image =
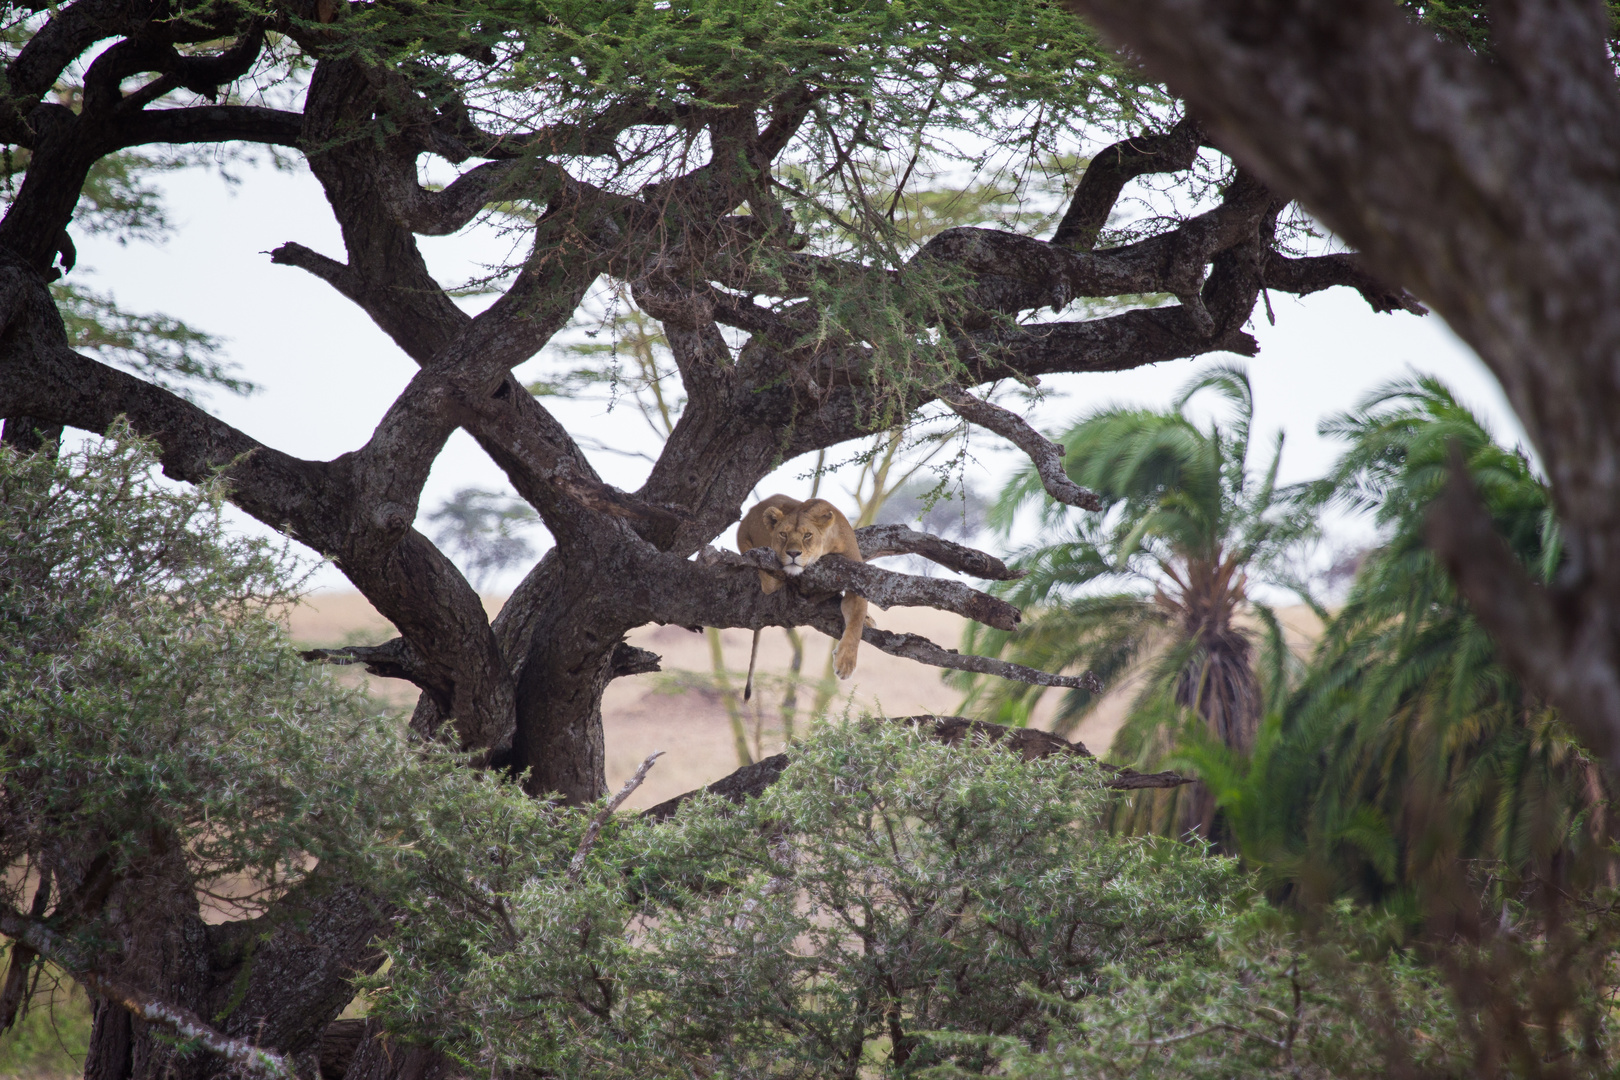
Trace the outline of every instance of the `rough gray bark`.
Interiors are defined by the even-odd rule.
[[[401,634],[385,646],[320,652],[312,659],[363,663],[422,689],[413,727],[432,738],[451,720],[462,746],[490,765],[528,773],[529,790],[581,804],[604,794],[601,694],[611,678],[655,667],[657,658],[625,645],[626,632],[649,622],[736,627],[807,625],[838,634],[838,591],[851,588],[877,602],[938,606],[1011,629],[1019,614],[999,599],[961,585],[832,559],[769,598],[758,589],[757,564],[738,556],[695,558],[737,519],[750,490],[783,460],[866,436],[879,409],[868,344],[806,336],[825,288],[859,288],[913,268],[949,266],[968,284],[958,303],[919,327],[955,344],[961,375],[957,385],[908,388],[907,411],[941,400],[1039,458],[1048,487],[1079,506],[1087,500],[1058,470],[1055,450],[1023,421],[969,391],[1000,379],[1131,368],[1168,359],[1257,349],[1244,329],[1263,287],[1304,293],[1340,284],[1358,289],[1378,311],[1416,306],[1354,258],[1288,259],[1273,242],[1282,198],[1240,171],[1212,208],[1142,242],[1098,250],[1098,232],[1132,177],[1187,170],[1206,137],[1192,120],[1121,142],[1099,154],[1053,239],[964,227],[939,233],[898,270],[806,254],[760,181],[810,115],[820,90],[808,84],[725,108],[666,111],[631,101],[531,130],[481,131],[455,86],[417,84],[410,68],[369,67],[346,48],[331,0],[282,0],[257,8],[216,5],[174,20],[162,0],[70,0],[38,11],[0,78],[0,142],[32,155],[20,188],[0,223],[0,412],[8,445],[48,453],[64,426],[102,433],[121,416],[158,444],[165,474],[192,482],[224,469],[241,509],[332,560]],[[73,352],[46,285],[73,266],[71,218],[90,168],[125,147],[224,142],[267,144],[300,152],[324,190],[344,243],[341,254],[285,243],[268,257],[353,301],[420,367],[366,442],[332,461],[303,461],[256,440],[170,392]],[[222,1038],[251,1038],[310,1072],[355,971],[370,970],[389,915],[353,883],[326,881],[280,900],[261,921],[207,926],[190,896],[153,894],[145,877],[61,864],[50,918],[96,925],[117,947],[120,981],[217,1026]],[[630,285],[640,306],[663,324],[689,402],[641,491],[624,493],[603,482],[574,438],[510,373],[563,328],[591,284],[605,274]],[[467,430],[537,512],[557,542],[492,621],[453,564],[413,527],[423,482],[448,436]],[[490,308],[468,316],[429,273],[416,236],[454,233],[494,201],[522,196],[542,206],[521,269]],[[215,1076],[226,1066],[206,1053],[179,1059],[149,1023],[108,998],[98,1004],[88,1073],[98,1078]],[[623,132],[650,127],[708,136],[712,157],[630,195],[589,184],[563,163],[611,157]],[[263,108],[213,99],[256,65],[273,39],[314,62],[299,108]],[[1014,576],[996,557],[898,526],[862,530],[866,557],[911,553],[991,581]],[[868,645],[925,663],[1062,686],[1086,685],[1086,676],[1046,673],[956,652],[913,635],[867,629]],[[1124,293],[1172,293],[1181,303],[1090,320],[1019,323],[1031,310]],[[444,1063],[377,1038],[354,1038],[351,1076],[437,1075]],[[418,164],[429,155],[465,170],[438,192],[418,183]],[[63,105],[50,89],[69,70],[84,71],[83,99]],[[779,255],[768,282],[755,280],[758,244]],[[741,330],[747,343],[731,349],[720,328]]]
[[[1553,703],[1612,769],[1620,767],[1620,428],[1613,420],[1620,407],[1620,245],[1620,99],[1612,56],[1610,14],[1598,0],[1504,0],[1489,5],[1489,55],[1475,54],[1410,21],[1397,5],[1378,0],[1070,0],[1071,6],[1121,42],[1186,98],[1217,144],[1279,191],[1296,198],[1354,247],[1376,280],[1401,283],[1445,317],[1499,378],[1545,466],[1567,546],[1568,560],[1551,588],[1542,587],[1480,540],[1477,522],[1453,500],[1441,511],[1457,518],[1430,533],[1471,603],[1524,679]],[[1298,290],[1316,267],[1267,263],[1263,274]],[[1376,284],[1362,292],[1378,307]]]

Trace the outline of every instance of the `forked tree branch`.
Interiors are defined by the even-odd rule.
[[[1182,171],[1190,168],[1204,139],[1202,125],[1186,116],[1165,134],[1146,134],[1117,142],[1097,154],[1086,167],[1069,206],[1050,240],[1052,244],[1083,250],[1092,250],[1126,183],[1142,175]]]

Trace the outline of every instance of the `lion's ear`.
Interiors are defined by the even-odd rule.
[[[782,519],[784,515],[782,510],[777,507],[768,507],[764,512],[763,517],[767,527],[774,528]]]
[[[811,519],[815,524],[823,526],[829,524],[833,521],[836,511],[831,505],[824,504],[822,507],[818,507],[811,515]]]

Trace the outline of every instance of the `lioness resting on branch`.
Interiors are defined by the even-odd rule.
[[[771,547],[787,577],[796,577],[825,554],[836,554],[857,562],[864,561],[852,526],[844,514],[826,500],[817,498],[804,502],[777,493],[762,500],[747,512],[738,527],[738,548],[742,553],[758,547]],[[856,667],[858,649],[867,619],[868,600],[853,592],[845,592],[842,602],[843,632],[834,653],[834,670],[840,679],[849,679]],[[749,701],[761,630],[755,628],[743,698]],[[764,593],[774,593],[783,582],[762,570],[759,575]]]

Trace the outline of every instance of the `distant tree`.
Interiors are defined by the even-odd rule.
[[[1244,370],[1227,365],[1195,378],[1181,391],[1170,410],[1112,407],[1088,414],[1059,436],[1068,475],[1100,497],[1101,513],[1080,515],[1044,500],[1038,477],[1026,469],[995,503],[992,520],[1005,535],[1021,508],[1040,499],[1047,534],[1010,564],[1028,576],[1003,588],[1004,594],[1034,615],[1017,635],[969,626],[963,647],[1050,670],[1090,669],[1100,687],[1067,691],[1056,720],[1058,731],[1071,731],[1109,691],[1138,682],[1128,718],[1112,749],[1113,758],[1152,768],[1171,752],[1189,715],[1219,744],[1241,755],[1253,746],[1270,688],[1258,669],[1257,638],[1266,637],[1270,664],[1281,665],[1285,655],[1275,614],[1249,593],[1251,579],[1285,582],[1295,546],[1314,531],[1312,517],[1294,511],[1276,485],[1282,440],[1261,472],[1250,465],[1253,396]],[[1144,795],[1137,827],[1214,837],[1214,804],[1206,789],[1198,788]],[[964,678],[968,691],[963,707],[1004,723],[1025,723],[1044,691],[1038,687]],[[1186,410],[1205,389],[1225,400],[1233,414],[1202,429]],[[1245,617],[1257,619],[1261,634],[1242,625]]]
[[[434,538],[440,546],[460,554],[459,562],[471,584],[482,591],[493,575],[532,562],[534,547],[519,531],[538,525],[539,517],[528,504],[511,496],[465,487],[457,491],[426,518],[428,523],[439,525]]]

